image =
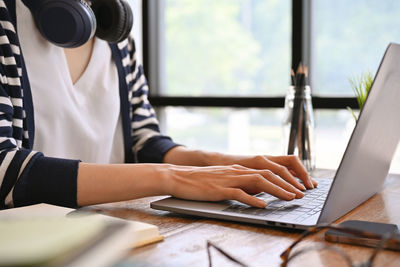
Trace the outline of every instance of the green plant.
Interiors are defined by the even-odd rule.
[[[367,71],[360,74],[361,75],[351,77],[349,80],[351,86],[356,95],[357,100],[359,107],[360,111],[362,109],[373,82],[373,75],[371,71]],[[357,121],[357,116],[354,112],[349,106],[348,109],[352,114],[355,120]]]

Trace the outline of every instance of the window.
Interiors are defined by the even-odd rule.
[[[150,86],[151,102],[156,107],[164,131],[178,142],[196,148],[235,153],[258,154],[283,154],[283,141],[281,128],[283,100],[289,84],[291,66],[296,66],[300,61],[310,66],[310,78],[316,122],[316,158],[318,167],[337,168],[355,123],[346,107],[357,108],[357,103],[347,78],[367,70],[375,73],[388,43],[400,41],[399,19],[396,15],[400,10],[400,1],[360,0],[351,1],[307,0],[160,0],[143,2],[144,12],[144,67]],[[400,170],[400,155],[393,165]]]
[[[281,138],[283,130],[281,124],[283,113],[283,109],[249,109],[227,108],[195,108],[173,107],[166,107],[167,131],[178,142],[189,146],[211,151],[216,150],[236,154],[248,154],[252,153],[265,154],[267,150],[272,154],[283,154],[283,146]]]
[[[167,107],[165,110],[167,115],[166,119],[167,132],[178,142],[188,146],[211,151],[222,151],[235,154],[266,154],[279,155],[284,154],[282,119],[283,119],[283,109],[247,109],[217,108],[199,108]],[[316,126],[316,166],[323,168],[336,168],[339,164],[354,126],[354,120],[348,110],[317,110],[315,114]]]
[[[162,93],[166,95],[211,96],[239,96],[282,94],[285,90],[289,81],[290,63],[290,4],[288,0],[271,1],[259,0],[254,1],[244,0],[165,0],[165,46],[164,55],[166,64],[165,68],[165,89]]]
[[[313,65],[313,82],[314,93],[326,95],[353,95],[353,92],[349,85],[348,78],[354,75],[359,75],[365,71],[376,72],[387,45],[391,42],[400,42],[400,16],[398,15],[400,10],[400,1],[391,0],[387,1],[371,0],[354,0],[352,1],[340,0],[331,1],[327,0],[318,0],[313,2],[312,12],[313,16],[313,41],[312,45],[314,54],[312,55]]]

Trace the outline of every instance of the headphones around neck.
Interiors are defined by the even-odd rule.
[[[79,47],[85,43],[95,35],[99,38],[107,41],[111,43],[117,43],[127,38],[131,31],[133,24],[133,13],[128,3],[123,0],[91,0],[90,5],[84,0],[22,0],[32,13],[37,27],[40,32],[47,40],[56,45],[67,48]]]

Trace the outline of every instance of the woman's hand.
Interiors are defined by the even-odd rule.
[[[305,190],[306,188],[311,189],[317,186],[317,182],[310,178],[306,170],[300,161],[297,156],[244,156],[230,155],[218,153],[208,152],[197,150],[191,150],[181,146],[172,149],[165,155],[164,162],[179,165],[204,166],[211,166],[216,165],[220,166],[239,165],[250,169],[270,171],[292,185],[301,190]],[[296,178],[297,176],[304,184],[303,186]]]
[[[240,165],[222,166],[199,167],[171,165],[167,164],[161,179],[163,185],[160,185],[165,189],[164,193],[179,198],[194,200],[211,201],[217,201],[230,199],[239,201],[252,206],[263,208],[267,205],[265,202],[251,195],[261,192],[265,192],[284,200],[291,200],[303,197],[304,193],[302,192],[293,185],[271,171],[267,169],[254,169],[245,167]]]
[[[278,175],[283,179],[293,185],[297,188],[301,190],[311,189],[317,186],[317,182],[310,177],[307,172],[305,168],[297,156],[289,155],[291,156],[240,156],[220,155],[220,160],[229,164],[239,164],[239,165],[254,169],[267,169]],[[295,177],[299,178],[304,184],[307,187],[305,188]]]

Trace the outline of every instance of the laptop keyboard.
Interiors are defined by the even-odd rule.
[[[245,214],[261,216],[268,216],[268,220],[272,220],[287,221],[299,223],[321,211],[333,179],[315,179],[318,183],[318,187],[304,192],[305,196],[303,198],[290,201],[284,201],[265,193],[260,193],[254,196],[267,202],[266,208],[262,209],[248,206],[237,201],[223,211]]]

